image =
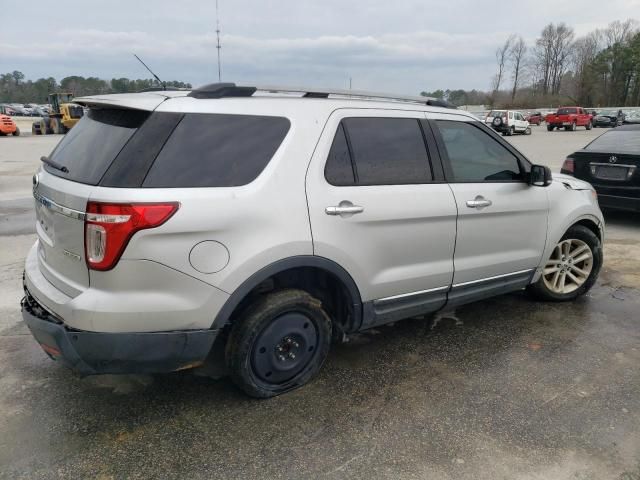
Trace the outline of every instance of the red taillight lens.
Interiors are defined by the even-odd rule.
[[[561,172],[564,173],[568,173],[573,174],[575,170],[575,160],[572,158],[566,158],[563,163],[561,168]]]
[[[178,210],[179,206],[178,202],[164,203],[125,204],[93,202],[88,202],[86,211],[85,228],[85,256],[88,267],[95,270],[110,270],[117,263],[133,234],[140,230],[158,227],[164,223]]]

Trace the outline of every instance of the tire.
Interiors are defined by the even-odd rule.
[[[587,123],[586,128],[586,130],[590,130],[592,129],[592,125],[589,121],[589,123]]]
[[[512,136],[514,134],[515,130],[515,129],[513,126],[509,128],[506,133],[507,136]]]
[[[551,131],[555,130],[554,129],[553,125],[547,125],[547,131],[551,132]]]
[[[570,128],[570,131],[576,131],[577,129],[577,124],[574,122],[573,122]]]
[[[546,301],[569,301],[573,300],[589,291],[596,281],[603,262],[603,254],[601,241],[592,231],[581,225],[573,225],[565,234],[558,243],[543,268],[543,273],[537,282],[528,286],[527,291],[536,299]],[[591,253],[591,259],[586,259],[579,262],[566,262],[561,259],[566,257],[561,255],[567,251],[576,252],[578,256],[573,258],[581,258],[587,254]],[[563,270],[558,270],[560,265],[567,272],[562,281]],[[576,283],[571,279],[570,274],[581,281]],[[571,283],[565,288],[567,277]],[[584,273],[578,274],[576,268]],[[552,288],[557,283],[557,288]],[[563,251],[563,247],[568,249]]]
[[[524,132],[524,135],[531,135],[532,131],[530,127],[527,127]]]
[[[327,356],[330,346],[332,331],[331,320],[323,309],[321,302],[304,291],[295,289],[287,289],[261,296],[251,304],[232,325],[225,351],[225,361],[233,382],[248,395],[257,398],[269,398],[295,389],[305,384],[317,374]]]
[[[16,129],[13,133],[13,136],[20,136],[20,132],[21,133],[19,128],[17,126]]]

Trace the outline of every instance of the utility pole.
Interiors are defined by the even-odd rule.
[[[349,90],[353,89],[352,88],[352,79],[353,78],[349,77]]]
[[[218,0],[216,0],[216,29],[217,43],[216,47],[217,51],[218,78],[219,82],[221,82],[221,53],[220,34],[219,13],[218,4]]]

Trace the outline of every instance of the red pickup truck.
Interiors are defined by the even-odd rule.
[[[575,131],[578,126],[584,126],[588,131],[593,127],[592,122],[593,116],[581,107],[560,107],[555,114],[551,113],[544,118],[547,125],[547,130],[552,132],[554,128],[563,128],[568,131]]]

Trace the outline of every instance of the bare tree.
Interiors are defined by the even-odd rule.
[[[512,103],[514,102],[522,71],[527,50],[527,46],[524,39],[519,35],[512,45],[509,53],[513,69],[512,73],[513,83],[511,99]]]
[[[495,53],[498,69],[493,81],[493,89],[491,101],[493,105],[497,93],[501,85],[505,72],[511,49],[511,46],[516,36],[512,34],[507,39],[502,46],[497,49]]]
[[[544,28],[536,42],[535,54],[538,68],[540,68],[542,77],[540,86],[543,94],[551,93],[555,95],[559,93],[562,79],[567,69],[572,48],[574,35],[573,29],[562,23],[557,25],[551,23],[544,27]]]
[[[593,78],[595,74],[592,68],[592,65],[600,50],[600,45],[602,41],[602,34],[599,30],[595,30],[587,35],[576,40],[573,46],[573,54],[571,60],[571,67],[574,73],[574,89],[573,94],[577,99],[579,104],[590,105],[596,105],[595,92],[593,92],[595,82]]]

